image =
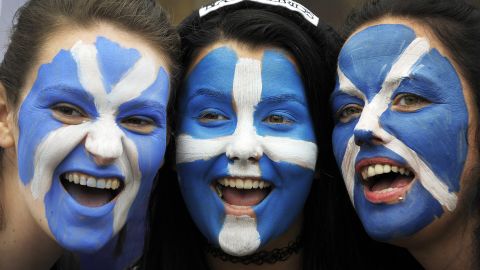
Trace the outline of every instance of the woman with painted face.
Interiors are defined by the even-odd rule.
[[[292,1],[285,5],[278,1],[261,0],[257,1],[218,1],[202,8],[183,21],[179,28],[185,71],[177,102],[176,131],[176,169],[179,181],[164,181],[154,189],[151,199],[150,227],[143,264],[144,269],[351,269],[362,265],[359,244],[366,242],[357,224],[346,194],[336,188],[343,183],[328,179],[337,176],[330,143],[330,132],[333,128],[328,102],[329,96],[334,87],[336,60],[340,40],[335,32],[304,7]]]
[[[60,256],[63,249],[81,253],[91,253],[100,249],[120,231],[128,219],[142,217],[154,177],[162,163],[166,146],[167,110],[171,83],[175,78],[178,37],[163,10],[152,1],[68,0],[32,0],[20,9],[9,47],[0,68],[0,144],[1,148],[0,209],[0,269],[49,269]]]
[[[480,83],[477,77],[480,72],[480,11],[461,0],[428,1],[424,0],[399,1],[381,0],[368,2],[359,10],[353,13],[347,26],[348,38],[340,53],[338,64],[338,84],[331,98],[336,121],[333,137],[334,151],[352,201],[365,229],[372,238],[406,247],[426,269],[479,269],[478,245],[479,207],[479,180],[480,170],[479,147],[479,99]]]

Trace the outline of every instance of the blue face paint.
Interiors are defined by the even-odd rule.
[[[169,94],[169,78],[164,69],[157,70],[154,63],[135,49],[127,49],[103,37],[99,37],[94,44],[86,44],[80,41],[69,51],[61,50],[52,61],[40,67],[36,81],[21,106],[19,113],[19,127],[18,162],[21,181],[31,189],[34,199],[44,202],[46,216],[50,230],[60,245],[72,251],[93,252],[105,245],[123,226],[128,219],[144,222],[146,205],[155,174],[163,162],[166,143],[166,110]],[[82,205],[67,192],[60,180],[68,173],[89,175],[98,181],[116,179],[122,182],[121,191],[114,200],[97,207]],[[75,125],[64,124],[54,114],[54,108],[59,104],[68,104],[82,111],[86,120]],[[147,120],[153,124],[152,130],[142,133],[128,125],[131,121],[138,124],[138,119]],[[98,164],[94,157],[112,160],[107,164]],[[90,189],[97,189],[90,186],[83,196],[88,198]],[[134,238],[143,239],[143,230]],[[96,80],[102,83],[95,85]]]
[[[416,36],[413,30],[403,25],[376,25],[368,28],[352,36],[347,42],[340,53],[338,82],[332,97],[332,109],[339,114],[333,134],[334,151],[337,162],[341,167],[348,188],[351,194],[357,212],[366,230],[373,238],[385,241],[414,234],[443,214],[442,206],[451,211],[455,210],[456,194],[460,188],[460,181],[467,153],[467,140],[468,114],[460,79],[452,64],[434,48],[430,48],[427,40]],[[385,164],[404,168],[414,174],[414,180],[399,200],[389,203],[385,202],[371,201],[368,194],[373,194],[361,181],[363,169],[378,164]],[[415,109],[402,112],[399,107],[412,108],[405,96],[422,105]],[[363,108],[361,112],[351,111],[344,108]]]
[[[221,47],[211,51],[195,66],[186,80],[184,92],[180,99],[180,114],[177,156],[177,166],[181,189],[188,208],[196,224],[209,241],[221,246],[225,251],[238,256],[251,253],[286,231],[300,214],[308,194],[313,177],[316,155],[315,137],[301,78],[294,65],[282,52],[265,50],[262,60],[249,59],[238,57],[235,51],[227,47]],[[257,204],[245,206],[240,210],[226,203],[215,190],[219,188],[224,191],[223,199],[228,201],[226,195],[228,191],[224,184],[218,184],[226,179],[230,180],[241,179],[242,186],[250,180],[269,183],[274,186],[266,198]],[[229,216],[250,216],[254,221],[252,227],[252,238],[243,239],[239,236],[237,246],[246,245],[237,249],[231,247],[232,238],[224,237],[230,226],[235,227],[235,220],[232,225]],[[299,154],[301,160],[295,160],[290,157],[294,154]],[[246,192],[256,192],[256,187]],[[247,241],[259,241],[253,245]],[[296,149],[289,148],[287,141]]]

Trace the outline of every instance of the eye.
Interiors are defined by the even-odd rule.
[[[362,113],[363,107],[357,104],[348,104],[341,108],[337,113],[337,118],[340,122],[345,123],[349,122],[353,119],[360,117],[361,113]]]
[[[272,114],[263,119],[262,121],[267,123],[274,124],[291,124],[293,121],[289,119],[288,118],[281,115],[276,114]]]
[[[406,112],[413,112],[425,107],[432,103],[431,102],[424,98],[413,94],[401,94],[397,96],[393,99],[392,105],[392,109],[397,111]]]
[[[143,134],[147,134],[152,133],[156,126],[155,121],[150,118],[142,116],[132,116],[127,118],[126,118],[121,121],[121,125],[127,129],[131,131]]]
[[[66,124],[71,125],[77,125],[89,120],[89,119],[88,115],[79,108],[78,107],[71,104],[65,103],[59,103],[54,105],[51,109],[53,113],[53,116],[59,121]]]
[[[207,112],[202,112],[198,118],[199,121],[203,123],[207,123],[217,121],[222,121],[227,120],[229,119],[225,116],[219,113],[211,111],[205,111]]]

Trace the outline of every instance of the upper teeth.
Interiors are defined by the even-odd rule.
[[[412,174],[412,172],[407,168],[389,165],[387,164],[372,164],[374,165],[367,166],[363,168],[362,167],[361,175],[362,173],[362,178],[365,180],[374,176],[388,173],[393,172],[408,176]]]
[[[68,173],[64,175],[66,176],[65,177],[69,182],[86,186],[91,187],[102,189],[110,189],[115,190],[119,188],[120,186],[120,181],[116,178],[96,178],[90,175],[87,175],[79,173]]]
[[[239,189],[260,189],[267,188],[271,186],[271,183],[266,182],[261,180],[247,179],[240,179],[225,178],[218,180],[218,183],[226,187],[233,187]]]

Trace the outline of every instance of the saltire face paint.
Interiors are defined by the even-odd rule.
[[[225,45],[211,50],[195,65],[187,78],[183,94],[180,98],[180,111],[179,134],[177,138],[177,164],[180,186],[189,211],[200,230],[210,242],[222,248],[225,252],[237,256],[251,254],[286,231],[299,216],[309,192],[313,177],[317,154],[316,141],[301,78],[295,66],[284,53],[274,50],[262,50],[259,58],[243,56],[237,49]]]
[[[331,98],[332,106],[337,118],[333,136],[334,154],[343,174],[344,179],[355,208],[369,235],[376,239],[385,241],[414,234],[441,216],[446,211],[454,211],[457,203],[457,194],[467,154],[468,113],[460,78],[451,62],[431,45],[427,38],[418,36],[410,27],[397,24],[383,24],[369,27],[355,34],[346,42],[339,56],[337,86]]]
[[[105,245],[124,225],[129,216],[134,215],[131,210],[145,206],[155,174],[163,162],[166,142],[166,110],[169,94],[169,75],[148,55],[144,55],[136,49],[125,47],[104,37],[97,37],[95,42],[89,43],[79,40],[68,50],[61,50],[50,62],[40,66],[36,80],[21,106],[18,117],[19,131],[18,156],[19,172],[22,183],[31,191],[34,200],[44,204],[45,214],[51,233],[60,245],[72,251],[93,252]],[[81,123],[68,124],[59,120],[54,114],[59,113],[67,118],[84,117]],[[99,193],[114,189],[118,190],[115,198],[99,198]],[[153,127],[146,132],[138,129],[148,124]]]

